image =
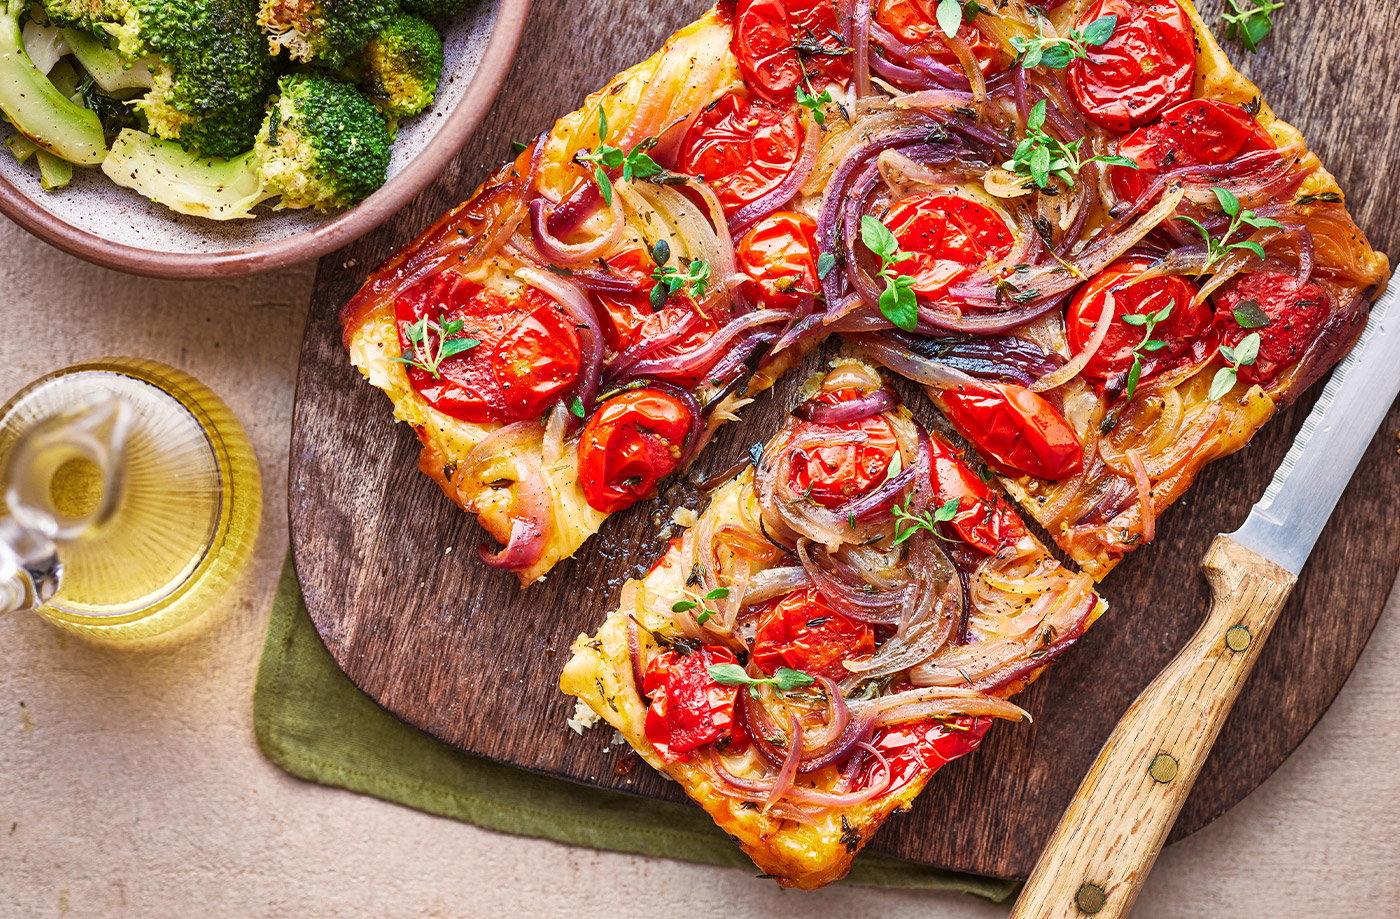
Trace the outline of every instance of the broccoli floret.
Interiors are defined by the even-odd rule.
[[[264,36],[257,21],[258,0],[126,0],[129,7],[121,22],[102,27],[117,40],[119,52],[132,60],[149,57],[153,88],[135,104],[156,136],[177,141],[184,147],[205,157],[233,157],[251,148],[273,87],[274,63],[268,56]]]
[[[271,53],[275,55],[284,48],[292,59],[300,61],[315,60],[331,68],[339,68],[360,51],[399,8],[398,0],[261,0],[260,21],[270,34]]]
[[[404,10],[426,17],[443,17],[455,14],[468,8],[474,4],[477,0],[403,0],[402,6]]]
[[[352,85],[322,74],[285,77],[280,84],[281,95],[271,108],[256,145],[264,183],[269,190],[281,195],[283,206],[327,208],[347,206],[362,200],[385,183],[392,141],[387,125],[371,103]]]
[[[25,51],[20,20],[27,5],[26,0],[0,0],[0,109],[17,130],[39,147],[57,157],[72,163],[93,165],[101,162],[107,151],[100,120],[95,113],[71,100],[54,85],[53,81],[38,69]]]
[[[387,119],[409,118],[432,106],[444,65],[444,50],[441,36],[432,24],[417,16],[401,14],[394,17],[367,45],[359,60],[358,75],[365,92]]]
[[[386,125],[373,106],[352,85],[322,74],[286,77],[281,84],[281,96],[272,104],[253,150],[236,159],[203,160],[171,143],[129,130],[120,134],[102,168],[114,182],[134,189],[179,212],[218,219],[252,217],[251,210],[261,202],[280,196],[279,207],[323,209],[353,205],[383,185],[386,178],[391,143]]]
[[[129,0],[44,0],[43,6],[51,23],[60,27],[80,29],[94,33],[98,33],[104,23],[120,23],[129,11]]]

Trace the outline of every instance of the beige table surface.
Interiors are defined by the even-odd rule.
[[[87,646],[26,615],[0,619],[0,917],[473,917],[787,917],[997,917],[1005,910],[962,896],[837,887],[814,893],[786,892],[745,872],[608,853],[503,835],[290,778],[260,756],[252,734],[251,691],[275,580],[287,547],[285,484],[294,374],[311,278],[309,267],[257,279],[204,283],[159,282],[126,277],[77,262],[0,221],[0,314],[9,333],[0,344],[0,399],[43,372],[84,359],[119,353],[162,360],[191,372],[222,394],[246,425],[261,459],[267,499],[255,571],[213,614],[218,620],[195,639],[172,650],[136,655]],[[1331,712],[1275,777],[1219,821],[1164,853],[1136,911],[1144,919],[1400,916],[1400,762],[1400,617],[1392,607]]]

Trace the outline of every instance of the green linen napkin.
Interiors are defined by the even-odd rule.
[[[310,619],[289,560],[279,584],[255,688],[254,715],[257,738],[264,753],[281,768],[301,778],[343,788],[498,831],[623,852],[660,856],[755,871],[753,864],[698,807],[637,797],[533,774],[464,753],[394,718],[351,683],[323,646]],[[846,883],[960,891],[1000,902],[1010,899],[1018,883],[941,870],[870,853],[858,856]]]

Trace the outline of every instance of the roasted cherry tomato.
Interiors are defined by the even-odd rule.
[[[906,45],[919,45],[919,54],[927,56],[959,73],[963,73],[961,61],[948,46],[941,28],[936,21],[937,0],[876,0],[874,20]],[[976,24],[964,22],[958,29],[957,38],[967,44],[983,74],[989,74],[1002,63],[1003,56],[997,45],[989,41]]]
[[[1088,48],[1088,58],[1073,61],[1068,70],[1074,101],[1091,120],[1109,130],[1122,133],[1149,122],[1168,107],[1190,98],[1196,67],[1195,32],[1178,0],[1096,0],[1081,17],[1076,27],[1082,30],[1102,16],[1117,16],[1114,32],[1104,45]]]
[[[1262,271],[1246,275],[1217,298],[1217,308],[1220,324],[1229,330],[1226,334],[1227,343],[1234,346],[1251,331],[1258,331],[1261,339],[1259,354],[1253,364],[1240,366],[1237,377],[1248,384],[1272,385],[1283,371],[1297,362],[1316,339],[1331,310],[1331,301],[1327,292],[1315,283],[1299,284],[1297,277],[1275,272]],[[1233,315],[1239,306],[1253,302],[1269,320],[1267,325],[1253,329],[1242,328]]]
[[[692,411],[676,396],[654,389],[639,389],[623,393],[604,402],[589,419],[582,432],[578,446],[580,483],[589,506],[606,513],[615,512],[653,494],[658,481],[673,472],[678,466],[693,419]]]
[[[806,215],[789,211],[779,211],[763,219],[744,236],[737,248],[737,259],[740,270],[748,277],[743,289],[757,302],[771,309],[785,309],[797,305],[804,295],[813,295],[821,290],[816,267],[817,244],[815,239],[816,221]]]
[[[1276,148],[1273,139],[1246,110],[1237,105],[1206,99],[1193,99],[1166,110],[1156,122],[1139,129],[1120,140],[1117,153],[1137,162],[1139,169],[1120,166],[1111,167],[1110,174],[1114,189],[1121,200],[1136,200],[1156,174],[1188,166],[1208,166],[1229,163],[1248,153]]]
[[[849,675],[842,662],[872,655],[876,646],[872,626],[848,617],[832,608],[814,586],[797,590],[763,604],[759,613],[759,624],[752,650],[754,662],[765,673],[772,674],[784,666],[810,674],[840,679]]]
[[[895,237],[901,249],[911,254],[911,258],[895,263],[892,269],[915,279],[914,291],[923,297],[937,299],[945,296],[949,287],[981,267],[1007,257],[1015,240],[1004,220],[991,208],[963,197],[941,194],[916,194],[902,199],[891,208],[883,221]]]
[[[538,418],[549,404],[562,395],[576,382],[581,364],[580,340],[572,321],[554,299],[533,288],[527,288],[514,302],[448,270],[424,282],[397,298],[395,309],[400,345],[418,365],[406,365],[410,384],[433,407],[453,417],[477,424]],[[440,345],[439,335],[430,328],[425,342],[415,348],[408,329],[423,318],[442,326],[460,320],[463,328],[448,338],[476,339],[480,344],[440,361],[435,372],[424,368]]]
[[[737,92],[730,92],[702,111],[683,138],[678,157],[677,171],[704,179],[714,191],[726,213],[731,214],[775,189],[793,169],[798,160],[803,137],[795,107],[780,108],[759,100],[749,99]]]
[[[893,427],[883,415],[875,415],[858,421],[830,424],[805,423],[829,430],[833,433],[859,431],[866,435],[865,441],[858,443],[837,443],[806,448],[793,457],[789,485],[794,492],[805,494],[824,507],[834,508],[868,492],[885,480],[898,446]],[[833,405],[859,397],[863,393],[853,387],[819,394],[814,399]]]
[[[914,722],[877,729],[871,740],[871,745],[886,757],[892,773],[887,793],[892,792],[958,758],[974,751],[980,744],[992,722],[991,718],[960,717],[943,721]],[[862,786],[879,778],[881,771],[873,762],[862,771]]]
[[[634,339],[636,331],[653,311],[651,307],[651,290],[656,283],[652,277],[656,267],[650,255],[641,245],[630,245],[606,257],[601,266],[617,285],[594,291],[593,296],[603,308],[609,320],[603,329],[608,346],[615,351],[621,351]]]
[[[950,523],[963,541],[987,554],[994,554],[1004,546],[1018,541],[1026,532],[1018,517],[1012,513],[999,496],[966,465],[959,454],[940,437],[934,435],[931,439],[932,457],[931,480],[936,505],[941,506],[954,499],[958,500],[958,512]]]
[[[651,659],[643,676],[643,693],[650,701],[645,720],[645,734],[665,763],[685,761],[694,750],[713,743],[734,730],[734,705],[738,689],[717,683],[708,673],[709,666],[738,663],[733,653],[723,646],[706,646],[686,655],[668,650]]]
[[[731,46],[748,87],[760,98],[779,105],[789,105],[794,101],[796,88],[802,83],[804,60],[811,91],[816,92],[829,83],[845,84],[850,78],[849,50],[843,47],[834,5],[830,0],[738,0]],[[804,54],[799,56],[797,42],[804,42]]]
[[[1151,260],[1129,258],[1113,264],[1077,292],[1067,314],[1067,330],[1071,351],[1078,353],[1088,346],[1105,305],[1105,300],[1111,293],[1115,315],[1103,342],[1080,374],[1100,391],[1111,381],[1121,381],[1129,371],[1136,353],[1141,362],[1140,380],[1145,380],[1166,369],[1201,358],[1209,343],[1212,314],[1205,304],[1195,302],[1198,290],[1193,281],[1173,275],[1139,279]],[[1157,313],[1172,304],[1169,316],[1154,327],[1149,340],[1164,342],[1165,346],[1154,350],[1144,348],[1135,352],[1145,340],[1145,326],[1126,323],[1122,317]]]
[[[688,357],[707,343],[720,327],[716,318],[699,310],[691,298],[679,292],[670,296],[660,311],[653,310],[650,295],[656,283],[653,277],[655,266],[650,255],[640,246],[629,246],[607,257],[603,263],[617,283],[615,287],[595,290],[593,295],[606,312],[609,322],[605,324],[604,333],[609,347],[619,352],[646,341],[664,338],[668,342],[647,355],[647,360],[674,362],[674,368],[653,370],[647,374],[651,378],[688,387],[698,384],[723,356],[720,352],[700,361],[687,361]],[[727,307],[718,306],[720,320],[727,320]]]
[[[1057,409],[1041,396],[1020,385],[988,383],[977,388],[956,387],[943,390],[938,394],[945,414],[958,431],[972,443],[991,466],[1004,474],[1015,476],[1026,474],[1049,480],[1060,480],[1076,474],[1082,467],[1082,448],[1073,429]]]

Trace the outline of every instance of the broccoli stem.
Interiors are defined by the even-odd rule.
[[[64,188],[71,182],[73,175],[73,164],[54,155],[43,149],[37,149],[36,155],[40,170],[40,179],[41,187],[47,191],[53,191]]]
[[[149,66],[149,59],[134,61],[107,47],[96,36],[74,29],[64,29],[64,35],[74,56],[102,90],[108,94],[130,89],[150,89],[153,85],[153,78]]]
[[[133,189],[154,201],[180,213],[219,220],[252,218],[251,208],[275,195],[264,188],[259,172],[257,156],[252,152],[227,160],[201,158],[171,141],[162,140],[132,129],[124,129],[117,137],[102,167],[105,174],[116,184]]]
[[[107,153],[101,122],[96,113],[67,99],[34,64],[24,50],[20,17],[26,6],[25,0],[4,0],[0,11],[0,109],[21,133],[40,147],[69,162],[84,165],[95,165],[102,162]]]

